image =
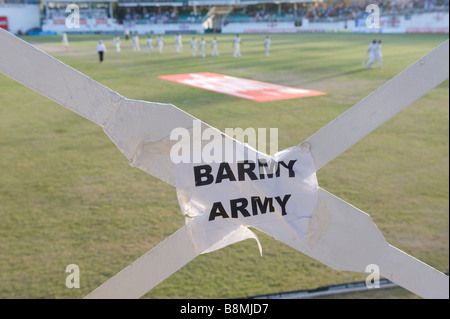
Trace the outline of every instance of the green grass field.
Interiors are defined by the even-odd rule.
[[[131,168],[126,159],[98,126],[8,78],[0,74],[0,298],[81,298],[182,226],[184,222],[178,204],[175,189],[140,170]],[[128,98],[173,104],[221,130],[230,127],[279,128],[279,150],[298,144],[445,40],[449,35],[377,35],[383,42],[384,69],[367,70],[360,64],[373,35],[335,34],[301,34],[296,35],[272,35],[271,58],[264,57],[264,35],[243,35],[242,58],[233,60],[232,35],[218,35],[220,57],[203,59],[190,57],[189,36],[184,36],[184,51],[182,55],[175,54],[174,36],[166,36],[165,53],[148,55],[141,37],[142,53],[132,53],[130,41],[122,40],[122,54],[115,54],[111,36],[70,36],[70,52],[64,52],[60,37],[24,37],[71,66]],[[449,267],[449,89],[447,80],[317,172],[319,185],[371,215],[389,243],[445,273]],[[326,285],[365,280],[366,274],[336,271],[257,231],[263,250],[262,258],[254,241],[248,240],[199,257],[148,293],[144,298],[233,298],[312,288]],[[327,92],[326,96],[259,103],[161,80],[157,76],[189,72],[212,72],[278,84]],[[68,289],[65,285],[67,264],[76,264],[80,267],[81,289]],[[388,289],[360,297],[389,298],[416,298],[404,289]],[[99,64],[95,49],[97,39],[104,39],[108,49],[104,64]],[[205,35],[208,45],[213,35]]]

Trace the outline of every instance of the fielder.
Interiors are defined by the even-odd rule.
[[[370,42],[367,53],[368,57],[369,55],[369,60],[366,65],[367,68],[369,69],[373,69],[373,65],[376,59],[376,40],[373,40],[371,44]]]
[[[219,56],[219,54],[217,46],[217,42],[216,37],[214,37],[211,43],[212,47],[212,51],[211,56]]]
[[[139,52],[141,51],[139,43],[139,39],[137,31],[134,34],[133,38],[132,36],[133,46],[133,52]]]
[[[378,62],[378,68],[381,69],[382,67],[382,60],[381,45],[381,41],[380,39],[376,45],[375,50],[375,58]]]
[[[152,53],[153,45],[151,36],[149,36],[151,35],[147,36],[146,42],[148,54],[151,54]]]
[[[197,39],[196,41],[195,37],[192,37],[191,43],[189,44],[191,44],[192,56],[194,57],[196,56],[197,48]]]
[[[234,52],[233,56],[234,58],[239,57],[241,57],[240,48],[240,46],[241,42],[240,37],[238,33],[235,38],[233,44],[234,42]]]
[[[269,57],[269,53],[271,45],[271,41],[268,35],[267,35],[265,39],[265,43],[264,44],[266,51],[265,55],[267,56],[265,57]]]
[[[175,38],[176,52],[176,53],[181,54],[182,52],[182,39],[180,34],[178,33]]]
[[[163,53],[163,49],[164,43],[162,35],[160,35],[162,34],[158,35],[157,39],[157,43],[158,49],[159,54],[162,54]]]
[[[113,40],[115,45],[115,51],[118,53],[120,53],[120,37],[117,35],[116,34]]]
[[[62,37],[62,44],[65,49],[65,51],[68,51],[69,50],[69,46],[68,37],[66,32],[63,32]]]
[[[201,38],[200,45],[200,53],[202,58],[205,58],[206,56],[205,51],[206,47],[206,43],[204,39],[205,38]]]

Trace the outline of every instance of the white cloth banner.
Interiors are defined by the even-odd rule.
[[[280,152],[271,157],[235,140],[224,138],[225,145],[220,145],[216,148],[212,147],[216,152],[222,150],[222,158],[227,160],[208,163],[178,163],[174,165],[178,198],[182,212],[186,217],[186,223],[198,253],[207,253],[245,239],[252,238],[257,240],[261,252],[261,247],[256,236],[248,227],[253,227],[266,233],[278,240],[301,241],[304,237],[311,217],[316,206],[318,185],[313,160],[309,151],[296,146]],[[230,159],[230,144],[234,152]]]

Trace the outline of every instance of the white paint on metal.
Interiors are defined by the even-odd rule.
[[[87,299],[133,299],[140,298],[154,287],[195,258],[198,256],[186,227],[182,227],[177,231],[111,278],[85,297]]]
[[[359,272],[364,273],[367,265],[374,264],[378,265],[382,276],[424,298],[449,298],[449,277],[426,264],[388,244],[383,236],[369,215],[328,192],[320,187],[319,192],[319,202],[322,202],[321,210],[326,209],[326,213],[330,215],[327,222],[329,226],[312,249],[307,243],[285,242],[290,246],[319,261],[337,270]]]

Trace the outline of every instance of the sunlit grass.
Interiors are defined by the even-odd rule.
[[[0,78],[0,298],[81,298],[183,225],[184,221],[179,209],[175,189],[157,179],[129,166],[127,160],[103,132],[101,128],[4,76]],[[232,35],[218,35],[220,58],[191,58],[188,46],[189,35],[184,36],[184,51],[182,55],[175,54],[174,36],[166,36],[165,53],[148,55],[141,39],[142,53],[132,53],[131,42],[123,41],[122,54],[114,53],[111,36],[70,36],[70,52],[65,54],[59,37],[25,37],[59,59],[126,97],[173,104],[221,130],[230,127],[279,128],[279,150],[298,144],[446,39],[447,35],[378,35],[383,41],[384,69],[368,71],[360,65],[372,35],[317,34],[271,35],[273,47],[270,59],[264,56],[264,35],[243,35],[242,58],[233,60]],[[319,185],[370,214],[389,242],[442,271],[448,271],[449,232],[448,225],[449,174],[448,167],[449,131],[448,84],[447,80],[327,165],[318,172]],[[253,239],[199,257],[148,293],[146,298],[232,298],[303,289],[365,279],[363,274],[336,271],[258,232],[263,248],[262,258]],[[190,72],[213,72],[273,83],[322,91],[329,95],[310,98],[258,103],[161,80],[157,76]],[[81,289],[65,288],[65,266],[73,263],[79,265],[81,273]],[[98,63],[95,46],[99,38],[105,40],[108,50],[103,64]],[[412,296],[399,291],[398,297],[407,298]],[[213,35],[205,35],[208,45]],[[373,297],[384,297],[383,290]]]

